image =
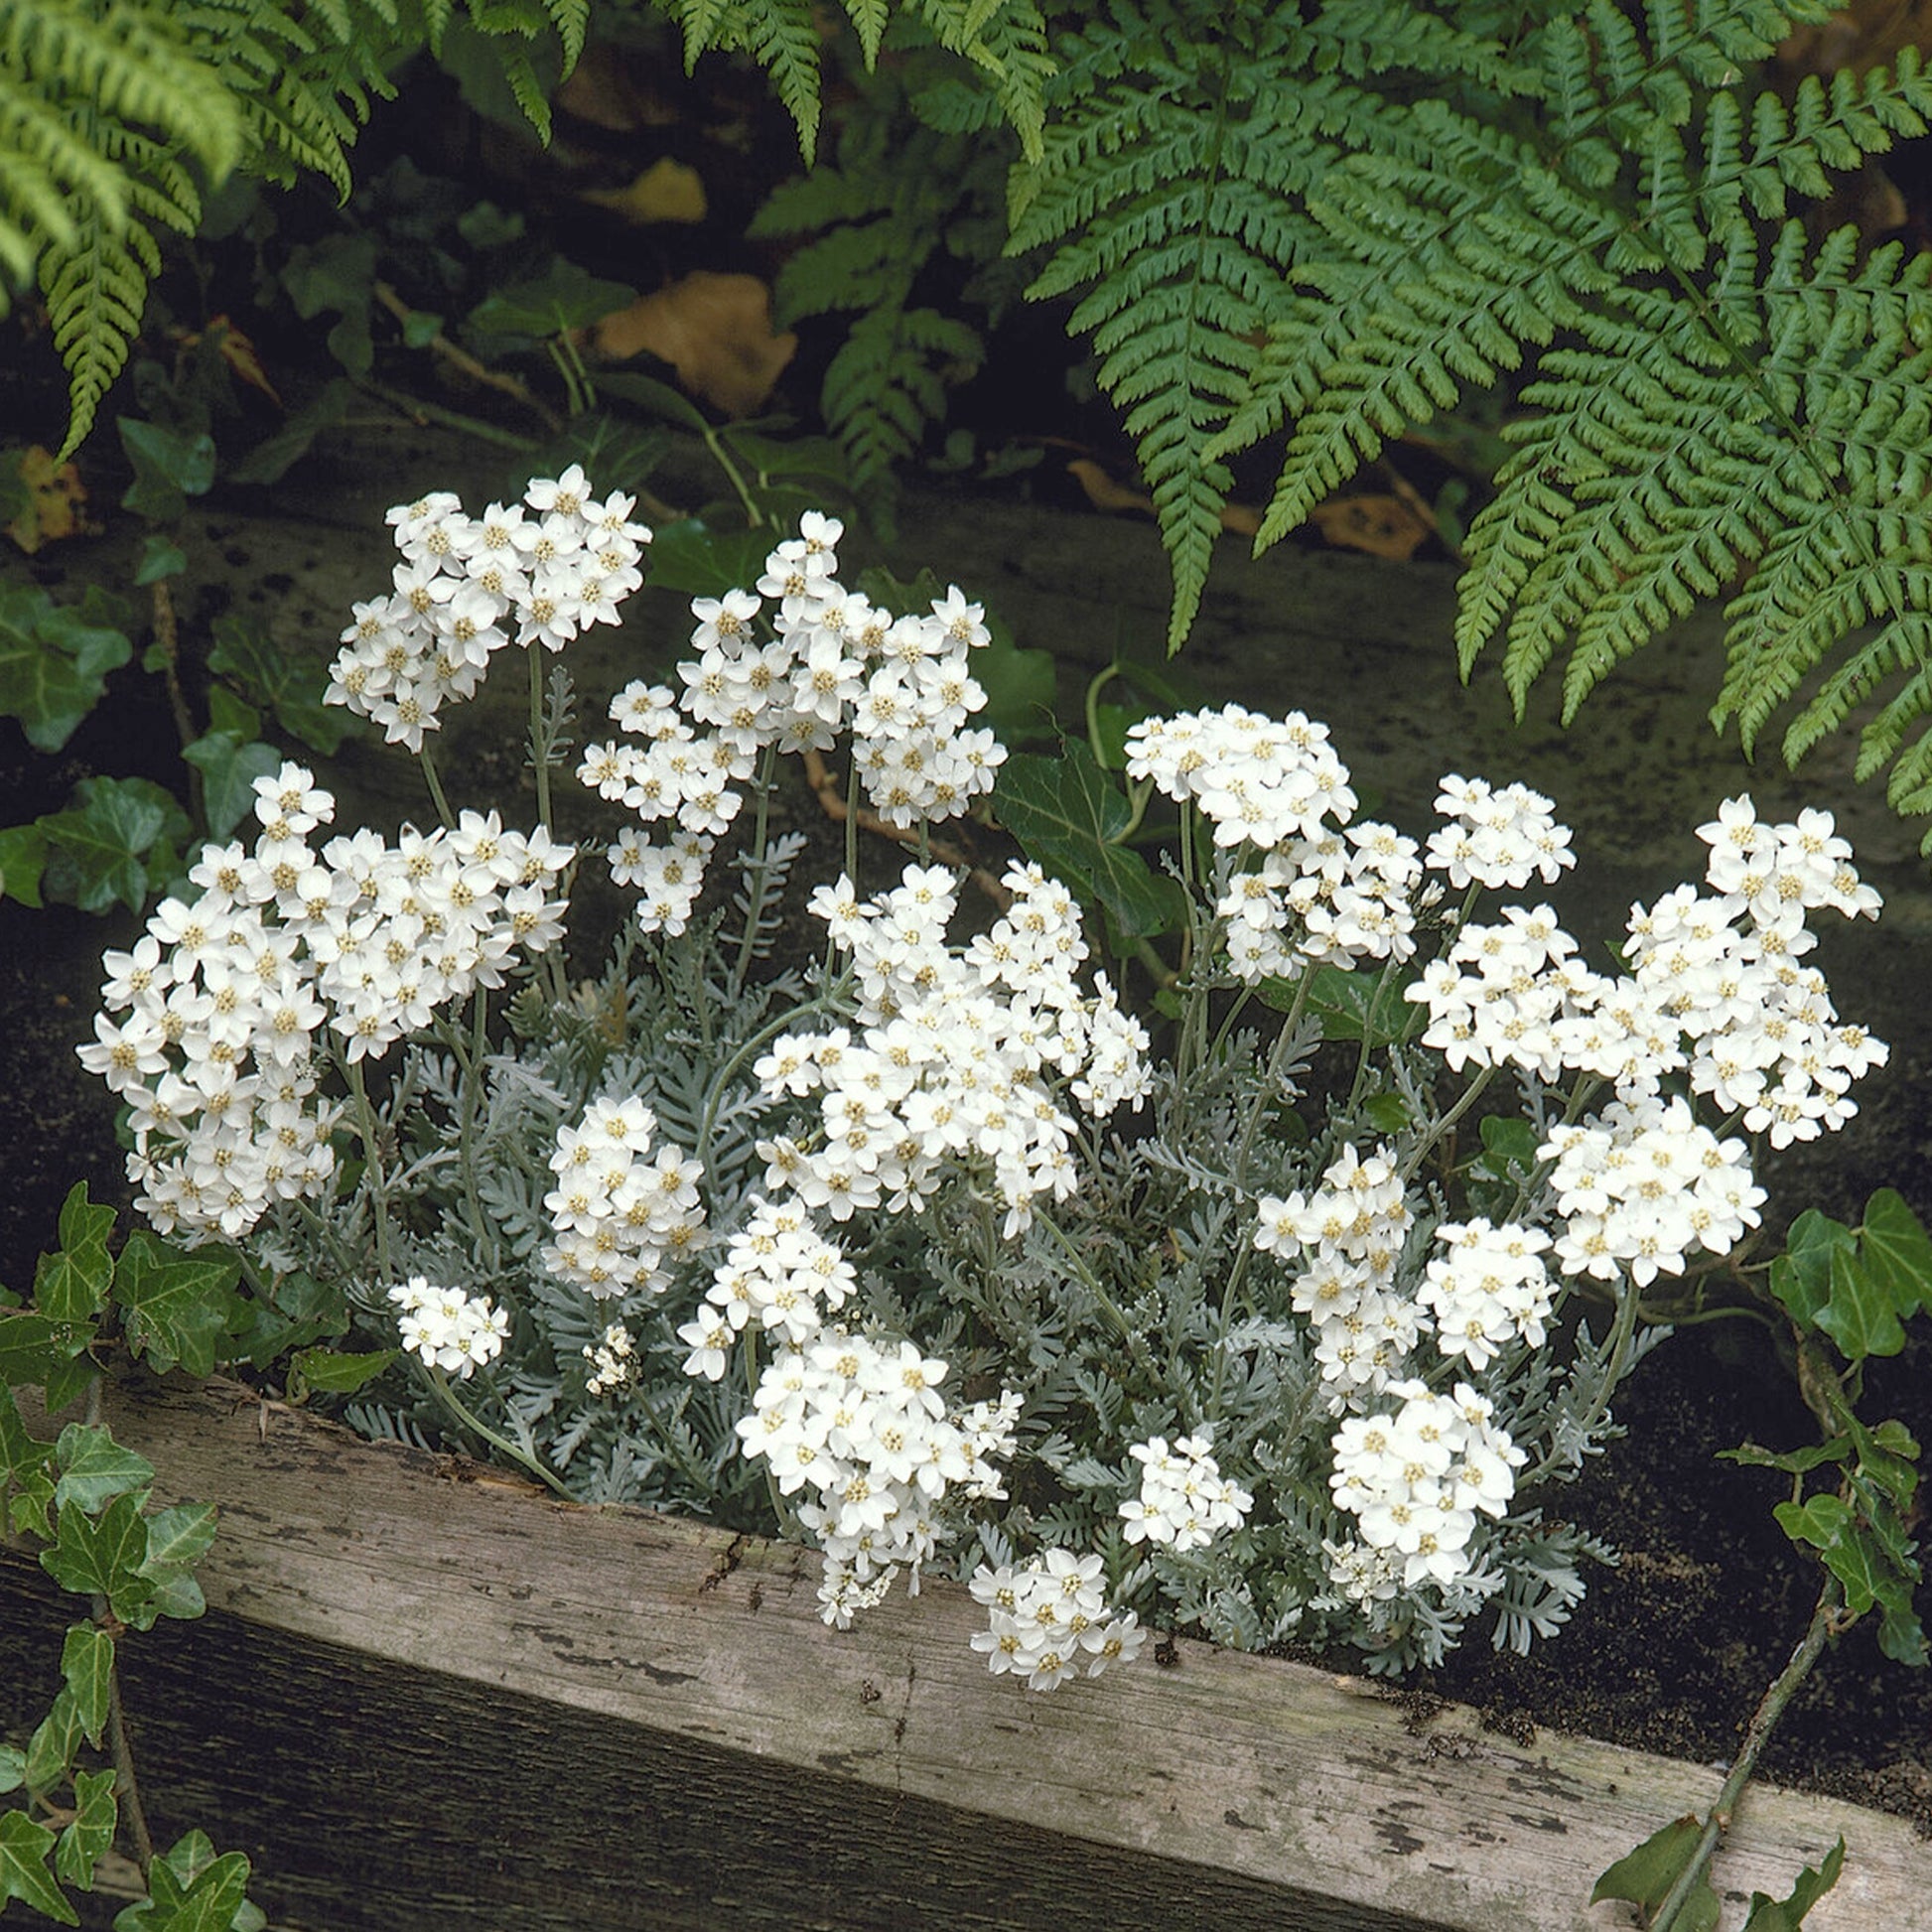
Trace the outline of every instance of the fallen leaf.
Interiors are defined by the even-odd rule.
[[[1096,461],[1082,457],[1066,463],[1066,470],[1080,484],[1090,503],[1097,508],[1110,511],[1135,510],[1154,516],[1156,508],[1150,496],[1119,484]]]
[[[1335,499],[1316,506],[1311,516],[1328,543],[1392,560],[1408,560],[1426,539],[1435,534],[1434,525],[1418,517],[1408,504],[1395,495],[1364,495]]]
[[[1130,510],[1154,516],[1158,513],[1151,497],[1117,483],[1099,463],[1086,457],[1067,462],[1066,470],[1079,483],[1092,506],[1109,512]],[[1228,503],[1220,511],[1221,527],[1236,534],[1253,536],[1259,532],[1262,521],[1261,513],[1248,505]]]
[[[645,351],[672,366],[684,388],[733,418],[752,414],[761,406],[798,346],[794,333],[772,334],[769,289],[754,275],[697,271],[601,319],[589,332],[590,346],[606,360],[623,361]]]
[[[178,338],[184,347],[194,347],[202,342],[205,334],[211,336],[222,358],[241,381],[258,389],[281,407],[281,398],[267,376],[250,338],[235,326],[224,313],[210,318],[207,332],[185,333]]]
[[[1903,48],[1911,47],[1921,53],[1932,52],[1932,0],[1850,0],[1821,21],[1795,30],[1777,49],[1776,64],[1786,74],[1830,74],[1843,70],[1861,73],[1879,64],[1892,65]]]
[[[26,554],[34,554],[46,544],[91,530],[81,511],[87,497],[74,462],[56,467],[51,452],[38,444],[25,452],[20,461],[18,475],[27,491],[26,506],[5,526],[9,536]]]
[[[643,127],[675,125],[680,117],[677,107],[653,85],[641,63],[627,59],[625,50],[594,40],[552,96],[557,112],[614,132],[634,132]]]
[[[625,189],[586,189],[580,199],[610,209],[633,224],[668,222],[693,223],[704,221],[708,210],[706,192],[697,170],[666,155],[637,176]]]

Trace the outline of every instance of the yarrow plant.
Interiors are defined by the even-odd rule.
[[[1827,814],[1767,826],[1738,798],[1704,828],[1705,878],[1632,909],[1619,962],[1597,971],[1547,904],[1488,900],[1556,883],[1576,861],[1549,798],[1451,773],[1424,836],[1366,819],[1325,726],[1229,707],[1137,723],[1125,759],[1138,803],[1172,800],[1173,869],[1187,907],[1184,962],[1159,1012],[1134,1010],[1065,885],[1023,857],[975,900],[931,829],[986,804],[1004,761],[973,667],[986,616],[956,588],[907,615],[841,580],[836,520],[807,514],[753,586],[693,602],[690,653],[667,679],[626,684],[574,768],[611,823],[603,857],[634,908],[605,973],[568,985],[558,945],[579,858],[550,831],[570,676],[557,654],[637,589],[648,534],[575,469],[474,518],[444,494],[391,513],[401,555],[390,594],[355,609],[331,691],[422,757],[437,825],[322,836],[332,800],[296,766],[262,782],[255,842],[207,852],[132,952],[111,956],[97,1040],[80,1051],[127,1103],[143,1210],[182,1238],[234,1242],[264,1303],[308,1310],[332,1294],[367,1336],[403,1351],[347,1411],[371,1432],[465,1431],[573,1497],[671,1505],[817,1543],[824,1617],[841,1626],[937,1566],[972,1583],[989,1667],[1044,1691],[1135,1657],[1149,1627],[1187,1627],[1246,1648],[1288,1639],[1355,1645],[1377,1671],[1437,1660],[1476,1621],[1519,1650],[1562,1626],[1601,1546],[1544,1500],[1605,1444],[1619,1382],[1747,1242],[1765,1207],[1751,1154],[1838,1128],[1885,1047],[1838,1016],[1812,954],[1814,916],[1877,913]],[[528,653],[537,820],[526,833],[447,798],[433,754],[441,718],[511,649]],[[771,830],[776,760],[791,752],[845,760],[844,867],[799,896],[824,936],[810,963],[772,956],[803,836]],[[913,849],[862,882],[861,815]]]

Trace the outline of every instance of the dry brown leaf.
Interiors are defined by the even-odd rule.
[[[1311,515],[1328,543],[1392,560],[1408,560],[1426,539],[1435,534],[1434,526],[1418,517],[1406,502],[1394,495],[1364,495],[1334,499],[1317,506]]]
[[[633,132],[641,128],[674,125],[680,118],[677,107],[650,83],[649,74],[621,48],[594,40],[584,51],[576,67],[555,91],[552,103],[561,114],[616,132]]]
[[[752,414],[761,406],[797,348],[794,333],[772,334],[769,289],[754,275],[696,271],[603,319],[589,331],[591,346],[604,358],[621,362],[645,351],[671,365],[684,388],[733,418]]]
[[[7,533],[25,553],[32,555],[48,543],[87,532],[92,528],[81,512],[87,496],[74,462],[55,467],[52,452],[36,444],[20,460],[19,475],[29,493],[28,505],[6,526]]]
[[[666,155],[638,175],[626,188],[613,190],[595,189],[584,191],[581,200],[609,208],[632,224],[701,222],[709,211],[705,188],[697,170]]]
[[[1118,483],[1099,463],[1086,457],[1067,462],[1066,470],[1080,484],[1089,501],[1094,507],[1111,512],[1129,510],[1155,516],[1157,512],[1151,496]],[[1260,512],[1246,505],[1230,503],[1223,506],[1220,515],[1221,526],[1228,531],[1248,536],[1259,533],[1262,521]]]
[[[1890,65],[1907,45],[1922,53],[1932,52],[1932,0],[1851,0],[1821,22],[1795,30],[1777,49],[1777,65],[1785,73],[1827,75],[1843,70],[1859,73],[1880,64]]]
[[[1080,484],[1089,501],[1094,507],[1109,511],[1133,510],[1153,516],[1156,508],[1150,496],[1119,484],[1099,463],[1086,457],[1067,462],[1066,470]]]

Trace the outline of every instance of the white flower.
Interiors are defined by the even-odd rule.
[[[495,1308],[486,1297],[468,1297],[461,1289],[436,1287],[418,1275],[389,1290],[388,1297],[400,1310],[399,1328],[404,1347],[429,1365],[466,1380],[478,1365],[489,1362],[500,1352],[508,1333],[508,1311]]]

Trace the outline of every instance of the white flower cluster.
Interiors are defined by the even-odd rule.
[[[959,950],[945,941],[957,888],[944,869],[907,866],[898,887],[861,903],[845,882],[817,891],[811,902],[853,964],[860,990],[859,1035],[846,1028],[780,1036],[754,1069],[767,1093],[820,1094],[819,1140],[808,1152],[786,1140],[766,1144],[770,1182],[841,1221],[860,1209],[905,1210],[929,1197],[950,1161],[983,1166],[1007,1210],[1009,1236],[1026,1225],[1038,1195],[1065,1198],[1076,1183],[1072,1121],[1054,1094],[1059,1082],[1096,1118],[1139,1101],[1147,1091],[1146,1031],[1124,1012],[1103,973],[1087,994],[1075,978],[1088,953],[1072,897],[1036,867],[1014,865],[1004,877],[1013,902],[992,928]]]
[[[793,1347],[804,1343],[822,1326],[826,1311],[841,1309],[856,1287],[856,1273],[840,1247],[813,1228],[807,1208],[795,1194],[771,1202],[753,1194],[747,1218],[731,1240],[725,1259],[716,1268],[706,1301],[719,1311],[733,1336],[755,1318],[763,1330],[780,1330]]]
[[[1129,1454],[1143,1465],[1140,1495],[1121,1503],[1118,1512],[1126,1524],[1125,1536],[1128,1543],[1152,1542],[1181,1553],[1206,1547],[1221,1530],[1239,1529],[1253,1506],[1253,1494],[1222,1476],[1212,1450],[1211,1431],[1178,1439],[1171,1446],[1163,1436],[1130,1447]]]
[[[1419,1379],[1392,1383],[1387,1393],[1401,1404],[1393,1413],[1343,1419],[1332,1439],[1334,1465],[1329,1483],[1337,1506],[1357,1517],[1363,1544],[1401,1560],[1402,1583],[1410,1588],[1429,1581],[1451,1587],[1469,1572],[1465,1554],[1479,1514],[1504,1516],[1525,1454],[1493,1421],[1493,1405],[1468,1384],[1457,1384],[1452,1396],[1434,1393]],[[1367,1567],[1358,1562],[1348,1566],[1346,1588],[1368,1586]]]
[[[1134,1611],[1117,1614],[1108,1609],[1101,1581],[1102,1559],[1096,1555],[1080,1557],[1054,1547],[1041,1560],[1020,1568],[979,1566],[970,1584],[971,1594],[989,1611],[989,1629],[972,1636],[972,1647],[986,1655],[991,1673],[1024,1675],[1029,1689],[1050,1692],[1081,1673],[1097,1678],[1110,1664],[1134,1661],[1148,1636]]]
[[[1212,823],[1215,843],[1231,847],[1245,843],[1262,850],[1280,849],[1296,840],[1316,841],[1323,837],[1323,818],[1345,826],[1357,801],[1345,766],[1329,746],[1329,729],[1295,711],[1279,722],[1236,705],[1137,723],[1128,733],[1127,770],[1132,778],[1152,780],[1168,797],[1194,803]]]
[[[637,1367],[634,1338],[624,1324],[618,1322],[607,1325],[598,1342],[584,1344],[581,1353],[593,1368],[586,1384],[587,1392],[594,1396],[611,1394],[629,1383],[634,1377]]]
[[[497,1357],[508,1334],[508,1314],[484,1297],[470,1297],[459,1289],[434,1286],[419,1275],[388,1291],[388,1300],[398,1305],[402,1345],[428,1365],[467,1380],[475,1368]]]
[[[1254,1246],[1287,1261],[1310,1258],[1291,1288],[1295,1310],[1309,1317],[1315,1331],[1315,1356],[1332,1402],[1338,1407],[1379,1392],[1403,1371],[1421,1328],[1417,1303],[1397,1287],[1396,1273],[1414,1217],[1391,1150],[1373,1150],[1364,1160],[1349,1144],[1322,1173],[1323,1185],[1311,1195],[1298,1191],[1284,1198],[1265,1195],[1259,1201]]]
[[[254,782],[259,833],[252,845],[207,846],[189,876],[199,896],[162,901],[133,950],[105,955],[104,1011],[78,1057],[129,1104],[135,1145],[127,1166],[143,1211],[160,1232],[234,1239],[251,1229],[274,1202],[313,1194],[335,1172],[329,1138],[339,1111],[319,1098],[321,1042],[349,1062],[376,1055],[476,986],[499,986],[513,952],[541,952],[561,937],[563,901],[551,895],[571,851],[502,828],[496,816],[465,812],[454,830],[404,830],[393,848],[367,829],[316,848],[311,836],[333,819],[334,798],[292,762]]]
[[[1698,829],[1713,851],[1706,878],[1716,897],[1686,886],[1630,913],[1630,973],[1612,978],[1589,972],[1550,907],[1504,907],[1501,924],[1464,926],[1447,958],[1433,962],[1406,996],[1428,1006],[1431,1024],[1422,1036],[1453,1068],[1512,1064],[1552,1080],[1568,1067],[1610,1079],[1626,1104],[1657,1098],[1663,1078],[1679,1074],[1777,1148],[1838,1128],[1857,1111],[1849,1086],[1887,1057],[1887,1047],[1862,1028],[1840,1024],[1823,975],[1799,960],[1817,944],[1805,915],[1816,908],[1875,916],[1880,897],[1860,879],[1828,813],[1807,810],[1791,825],[1759,824],[1747,797],[1725,802],[1717,820]]]
[[[1570,830],[1554,821],[1552,800],[1520,782],[1493,789],[1488,781],[1449,774],[1443,777],[1436,805],[1449,821],[1429,838],[1428,867],[1446,874],[1451,887],[1461,890],[1472,886],[1520,890],[1534,873],[1546,884],[1555,884],[1563,871],[1575,865]]]
[[[390,595],[353,606],[325,697],[382,726],[387,740],[420,752],[426,734],[439,730],[442,705],[471,697],[483,681],[491,655],[510,643],[559,650],[587,624],[621,622],[618,606],[643,582],[638,565],[651,531],[629,520],[635,498],[618,493],[598,500],[581,468],[573,465],[557,480],[532,480],[519,505],[491,504],[478,519],[467,516],[454,492],[436,492],[387,513],[400,555]]]
[[[652,1148],[659,1124],[649,1109],[634,1096],[620,1101],[604,1098],[591,1101],[580,1126],[561,1126],[549,1165],[558,1182],[544,1199],[556,1239],[540,1251],[547,1271],[602,1300],[639,1289],[660,1292],[667,1282],[664,1258],[689,1252],[705,1222],[698,1191],[702,1168],[667,1141]]]
[[[753,1411],[736,1425],[746,1454],[764,1456],[782,1493],[809,1490],[816,1499],[799,1507],[799,1520],[817,1534],[825,1554],[820,1597],[825,1622],[848,1628],[854,1614],[880,1601],[900,1568],[916,1592],[920,1567],[947,1533],[939,1508],[950,1492],[971,1499],[1003,1496],[994,1459],[1011,1453],[1020,1398],[1011,1394],[950,1416],[940,1390],[948,1364],[924,1356],[910,1341],[889,1342],[841,1331],[825,1333],[802,1348],[784,1347],[764,1370],[753,1399]]]
[[[989,641],[982,609],[952,589],[923,615],[895,618],[837,582],[838,520],[807,511],[796,535],[776,546],[756,589],[693,602],[695,657],[677,666],[683,691],[634,681],[615,698],[609,714],[630,741],[589,745],[578,772],[585,783],[636,813],[645,830],[627,830],[609,853],[616,882],[638,892],[643,929],[681,933],[696,905],[715,839],[734,821],[760,750],[823,751],[848,730],[854,734],[853,758],[866,797],[882,819],[899,828],[956,816],[990,789],[1005,753],[990,731],[967,726],[987,698],[968,668],[971,650]],[[655,843],[645,832],[661,823],[673,829]]]
[[[1461,1223],[1443,1222],[1435,1229],[1435,1239],[1448,1252],[1430,1259],[1417,1300],[1433,1315],[1438,1349],[1446,1356],[1461,1356],[1471,1371],[1482,1371],[1506,1343],[1519,1340],[1538,1347],[1544,1340],[1557,1290],[1541,1257],[1551,1248],[1551,1237],[1540,1230],[1511,1223],[1496,1228],[1483,1216]]]
[[[1567,1225],[1555,1252],[1567,1273],[1611,1279],[1623,1272],[1641,1289],[1661,1274],[1681,1274],[1694,1247],[1720,1256],[1728,1252],[1758,1220],[1765,1192],[1752,1179],[1747,1145],[1735,1137],[1722,1142],[1694,1117],[1685,1099],[1641,1095],[1613,1102],[1592,1122],[1558,1127],[1538,1150],[1539,1160],[1555,1160],[1551,1180]]]

